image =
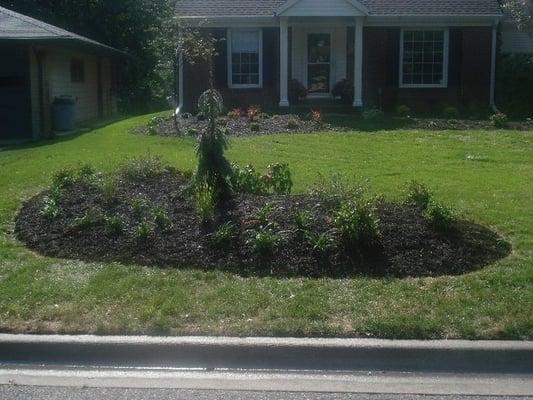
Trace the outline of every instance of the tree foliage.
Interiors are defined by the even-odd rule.
[[[516,23],[519,29],[524,30],[533,27],[533,0],[501,0],[503,8],[507,14],[511,16]]]
[[[141,106],[143,103],[160,102],[171,93],[173,84],[171,59],[167,55],[169,42],[161,39],[168,34],[167,30],[174,13],[173,0],[28,0],[0,0],[0,5],[7,8],[112,46],[129,54],[132,58],[127,62],[120,63],[121,69],[117,75],[121,78],[120,87],[124,90],[121,95],[130,99]]]

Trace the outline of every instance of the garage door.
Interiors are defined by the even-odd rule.
[[[31,102],[29,72],[29,58],[27,46],[5,45],[0,44],[0,90],[0,140],[7,140],[32,138],[31,111]]]

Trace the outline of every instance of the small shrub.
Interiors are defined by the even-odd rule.
[[[340,97],[341,101],[345,104],[351,104],[353,100],[354,92],[354,86],[352,81],[344,79],[335,84],[332,90],[332,95],[335,97]]]
[[[320,256],[324,256],[328,254],[335,246],[335,239],[332,234],[328,232],[318,233],[308,232],[306,235],[306,239],[312,249],[314,253]]]
[[[362,198],[367,191],[367,183],[349,180],[344,176],[337,174],[327,177],[319,174],[317,180],[314,184],[309,192],[311,196],[315,197],[328,208],[337,208],[342,202],[351,201],[356,201]]]
[[[71,230],[81,230],[89,228],[98,225],[103,221],[103,217],[100,211],[96,210],[89,210],[81,217],[77,218],[68,225]]]
[[[408,183],[405,191],[406,195],[405,194],[407,204],[413,205],[417,207],[422,210],[426,210],[432,198],[432,194],[428,188],[424,184],[414,181]]]
[[[275,205],[272,203],[268,203],[263,206],[263,207],[259,208],[257,212],[255,214],[255,219],[259,221],[262,225],[266,225],[270,222],[270,218],[275,209]]]
[[[58,217],[61,213],[61,209],[59,205],[57,200],[51,197],[45,197],[43,207],[40,212],[40,215],[48,219],[54,219]]]
[[[254,167],[251,165],[247,165],[243,168],[242,168],[236,164],[232,164],[232,174],[230,180],[233,190],[243,193],[260,194],[264,194],[267,192],[267,188],[264,182],[263,182],[259,173],[255,171]]]
[[[233,110],[229,111],[227,115],[229,118],[236,119],[240,118],[244,113],[242,109],[240,108],[234,108]]]
[[[301,99],[303,99],[307,97],[308,92],[304,85],[299,81],[295,79],[293,79],[289,81],[288,88],[288,93],[289,101],[292,103],[296,103]]]
[[[378,109],[371,109],[363,112],[362,115],[363,119],[367,121],[375,121],[383,119],[384,115],[384,112]]]
[[[168,232],[173,228],[173,224],[167,213],[163,209],[159,207],[155,207],[152,211],[154,222],[158,229],[163,232]]]
[[[259,106],[251,106],[247,109],[246,114],[246,115],[248,119],[250,122],[256,122],[261,112],[261,110]]]
[[[148,134],[151,135],[156,135],[159,133],[158,129],[162,122],[163,123],[165,119],[162,117],[154,117],[152,118],[151,118],[148,124]]]
[[[122,233],[124,229],[124,225],[125,225],[122,218],[118,215],[113,215],[109,216],[106,216],[104,220],[104,224],[105,230],[108,235],[114,236],[118,236]]]
[[[323,124],[323,117],[321,111],[317,109],[313,109],[315,110],[311,110],[310,115],[309,115],[312,122],[317,125],[320,126],[324,125]]]
[[[62,189],[71,186],[77,182],[77,175],[75,170],[71,169],[61,169],[53,175],[52,180],[52,187],[58,188]]]
[[[206,119],[205,115],[201,112],[199,113],[198,113],[196,117],[198,121],[205,121]]]
[[[406,105],[401,105],[397,107],[396,112],[397,115],[402,118],[407,118],[411,116],[412,112],[411,108]]]
[[[268,165],[269,173],[271,177],[269,185],[272,189],[275,194],[290,194],[293,186],[292,176],[288,164],[277,163]]]
[[[371,245],[375,243],[380,236],[379,219],[377,218],[374,205],[368,201],[349,201],[343,203],[339,209],[335,214],[334,218],[334,222],[340,234],[340,235],[348,250],[352,250],[360,245]]]
[[[287,124],[287,128],[293,130],[298,129],[299,125],[297,120],[293,117],[292,117],[288,119]]]
[[[218,227],[211,237],[211,240],[214,245],[219,248],[227,248],[231,242],[236,230],[234,225],[230,222],[227,222],[222,225]]]
[[[79,167],[78,172],[78,176],[80,180],[85,182],[89,182],[93,181],[93,180],[97,174],[97,170],[90,164],[84,164]]]
[[[508,122],[508,118],[506,114],[499,112],[496,113],[490,116],[490,121],[492,125],[493,126],[497,128],[504,128],[506,127]]]
[[[148,201],[140,197],[136,197],[131,200],[130,205],[132,211],[135,217],[140,218],[144,217],[148,212],[150,208]]]
[[[199,131],[197,129],[193,128],[189,128],[187,131],[187,135],[193,137],[197,137],[199,135]]]
[[[442,113],[443,117],[447,119],[455,119],[459,118],[460,114],[458,109],[456,107],[450,106],[446,106],[448,107],[445,107]]]
[[[457,219],[455,211],[450,207],[432,200],[430,201],[426,210],[423,215],[426,220],[436,229],[440,231],[448,231],[452,229]]]
[[[272,255],[275,248],[278,244],[280,240],[280,236],[274,232],[271,226],[266,226],[259,231],[255,236],[253,241],[253,245],[254,251],[262,257],[266,257]]]
[[[151,155],[147,155],[139,158],[133,158],[122,165],[118,170],[118,174],[128,179],[136,181],[152,179],[162,173],[164,169],[160,157]]]
[[[293,218],[294,222],[299,231],[306,231],[309,227],[311,224],[312,220],[312,216],[310,212],[306,210],[298,210],[294,213]]]
[[[144,242],[148,240],[154,235],[155,231],[154,226],[150,223],[146,221],[143,221],[137,226],[136,231],[136,236],[138,240]]]
[[[211,223],[214,219],[215,215],[215,208],[216,202],[214,189],[206,182],[202,182],[197,184],[195,190],[195,207],[200,218],[203,224],[207,224]]]
[[[261,128],[259,123],[255,122],[254,122],[250,124],[250,130],[253,132],[259,132]]]

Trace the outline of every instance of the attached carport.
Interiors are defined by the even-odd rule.
[[[29,53],[27,47],[8,43],[0,43],[0,52],[2,60],[0,63],[0,140],[4,141],[24,139],[28,139],[32,138],[31,87],[29,68]]]

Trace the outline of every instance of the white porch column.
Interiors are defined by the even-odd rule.
[[[280,98],[279,107],[289,107],[288,92],[288,17],[280,17]]]
[[[362,95],[363,80],[362,79],[363,57],[363,17],[355,17],[355,27],[354,50],[354,75],[353,79],[354,85],[354,94],[353,107],[357,107],[359,108],[363,106]]]

